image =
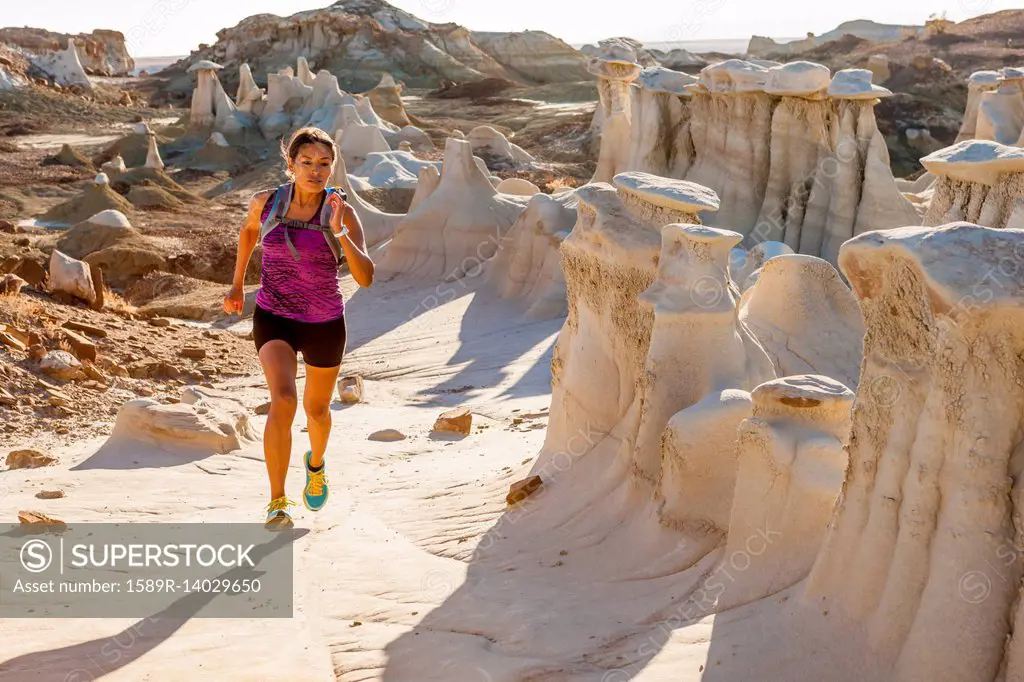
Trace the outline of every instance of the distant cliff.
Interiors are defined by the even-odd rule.
[[[443,81],[465,82],[495,77],[531,84],[594,80],[586,69],[587,57],[562,41],[544,32],[503,33],[473,32],[454,23],[436,24],[424,21],[381,0],[343,0],[323,9],[304,11],[287,17],[265,14],[250,16],[235,26],[220,31],[215,45],[204,45],[160,75],[178,79],[170,89],[189,87],[185,72],[189,65],[199,60],[208,59],[227,67],[219,75],[229,89],[238,82],[237,67],[248,62],[257,81],[264,82],[267,73],[294,66],[299,55],[305,57],[314,71],[326,69],[337,75],[343,88],[360,91],[375,86],[385,71],[412,87],[435,87]]]
[[[103,30],[96,30],[91,33],[73,35],[50,32],[42,28],[0,28],[0,42],[20,48],[28,52],[42,56],[55,53],[67,48],[69,38],[74,38],[79,58],[86,72],[91,75],[108,76],[125,76],[130,74],[134,68],[134,61],[127,51],[124,35],[117,31]]]

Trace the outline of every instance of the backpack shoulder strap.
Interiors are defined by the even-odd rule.
[[[267,233],[274,229],[287,213],[291,201],[292,187],[292,183],[286,183],[275,190],[271,207],[266,220],[262,223],[258,243],[262,242]]]

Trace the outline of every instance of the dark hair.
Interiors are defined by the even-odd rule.
[[[317,127],[305,127],[296,130],[286,144],[282,138],[281,150],[282,156],[286,162],[294,162],[301,147],[307,144],[321,144],[329,148],[333,159],[337,159],[337,149],[334,141],[329,134]]]

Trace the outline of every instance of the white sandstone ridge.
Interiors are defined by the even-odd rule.
[[[399,222],[404,218],[405,214],[394,214],[382,212],[360,196],[351,182],[351,177],[348,173],[344,157],[343,156],[336,160],[334,172],[331,181],[332,186],[342,187],[348,196],[347,203],[352,206],[360,219],[363,229],[365,242],[368,248],[374,248],[391,239]],[[439,177],[439,170],[432,164],[426,162],[426,166],[420,170],[420,177],[432,170],[435,177]],[[419,183],[418,191],[432,191],[431,182]]]
[[[437,87],[442,80],[463,82],[495,77],[531,83],[572,82],[588,79],[585,57],[567,44],[546,33],[535,31],[520,33],[475,33],[451,23],[435,24],[420,19],[381,0],[343,0],[321,9],[300,12],[284,18],[266,13],[249,17],[235,26],[219,31],[217,43],[199,50],[166,71],[172,77],[197,60],[210,60],[232,68],[248,62],[258,72],[276,70],[281,63],[293,63],[302,55],[314,70],[327,70],[341,75],[345,89],[368,91],[380,82],[382,72],[391,74],[411,87]]]
[[[841,243],[862,232],[919,224],[920,219],[912,204],[900,193],[889,167],[888,149],[876,123],[873,107],[879,98],[893,93],[872,83],[870,70],[850,69],[831,75],[826,67],[809,62],[794,62],[770,67],[735,59],[706,66],[694,84],[686,74],[673,75],[657,69],[640,78],[633,95],[633,115],[628,168],[688,180],[712,188],[721,199],[721,210],[705,217],[707,223],[732,229],[742,234],[747,247],[763,241],[780,241],[796,252],[820,257],[835,264]],[[609,156],[617,156],[616,139],[609,139]]]
[[[78,60],[88,74],[100,76],[127,76],[135,69],[135,62],[128,53],[124,35],[117,31],[97,29],[91,32],[72,35],[51,32],[44,29],[24,27],[26,28],[0,28],[0,42],[15,46],[32,55],[40,57],[50,56],[67,51],[69,40],[73,40]]]
[[[435,189],[425,188],[424,194],[417,193],[410,211],[397,225],[381,265],[383,270],[433,280],[451,277],[478,276],[495,254],[505,235],[519,216],[528,201],[527,197],[499,194],[477,162],[468,141],[448,138],[440,180]]]
[[[977,108],[974,137],[980,140],[990,140],[1006,145],[1024,147],[1024,68],[1005,67],[998,73],[997,88],[979,93]],[[970,114],[970,100],[968,106],[968,117]]]
[[[923,157],[921,161],[923,166],[938,179],[934,187],[934,193],[923,223],[932,226],[959,221],[967,221],[984,226],[1000,228],[1011,227],[1019,229],[1024,228],[1024,149],[983,140],[966,140]]]

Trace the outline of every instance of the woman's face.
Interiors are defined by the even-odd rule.
[[[322,143],[307,143],[300,147],[295,157],[289,164],[289,168],[294,176],[296,185],[302,189],[311,192],[317,192],[324,191],[331,177],[334,160],[332,149]]]

